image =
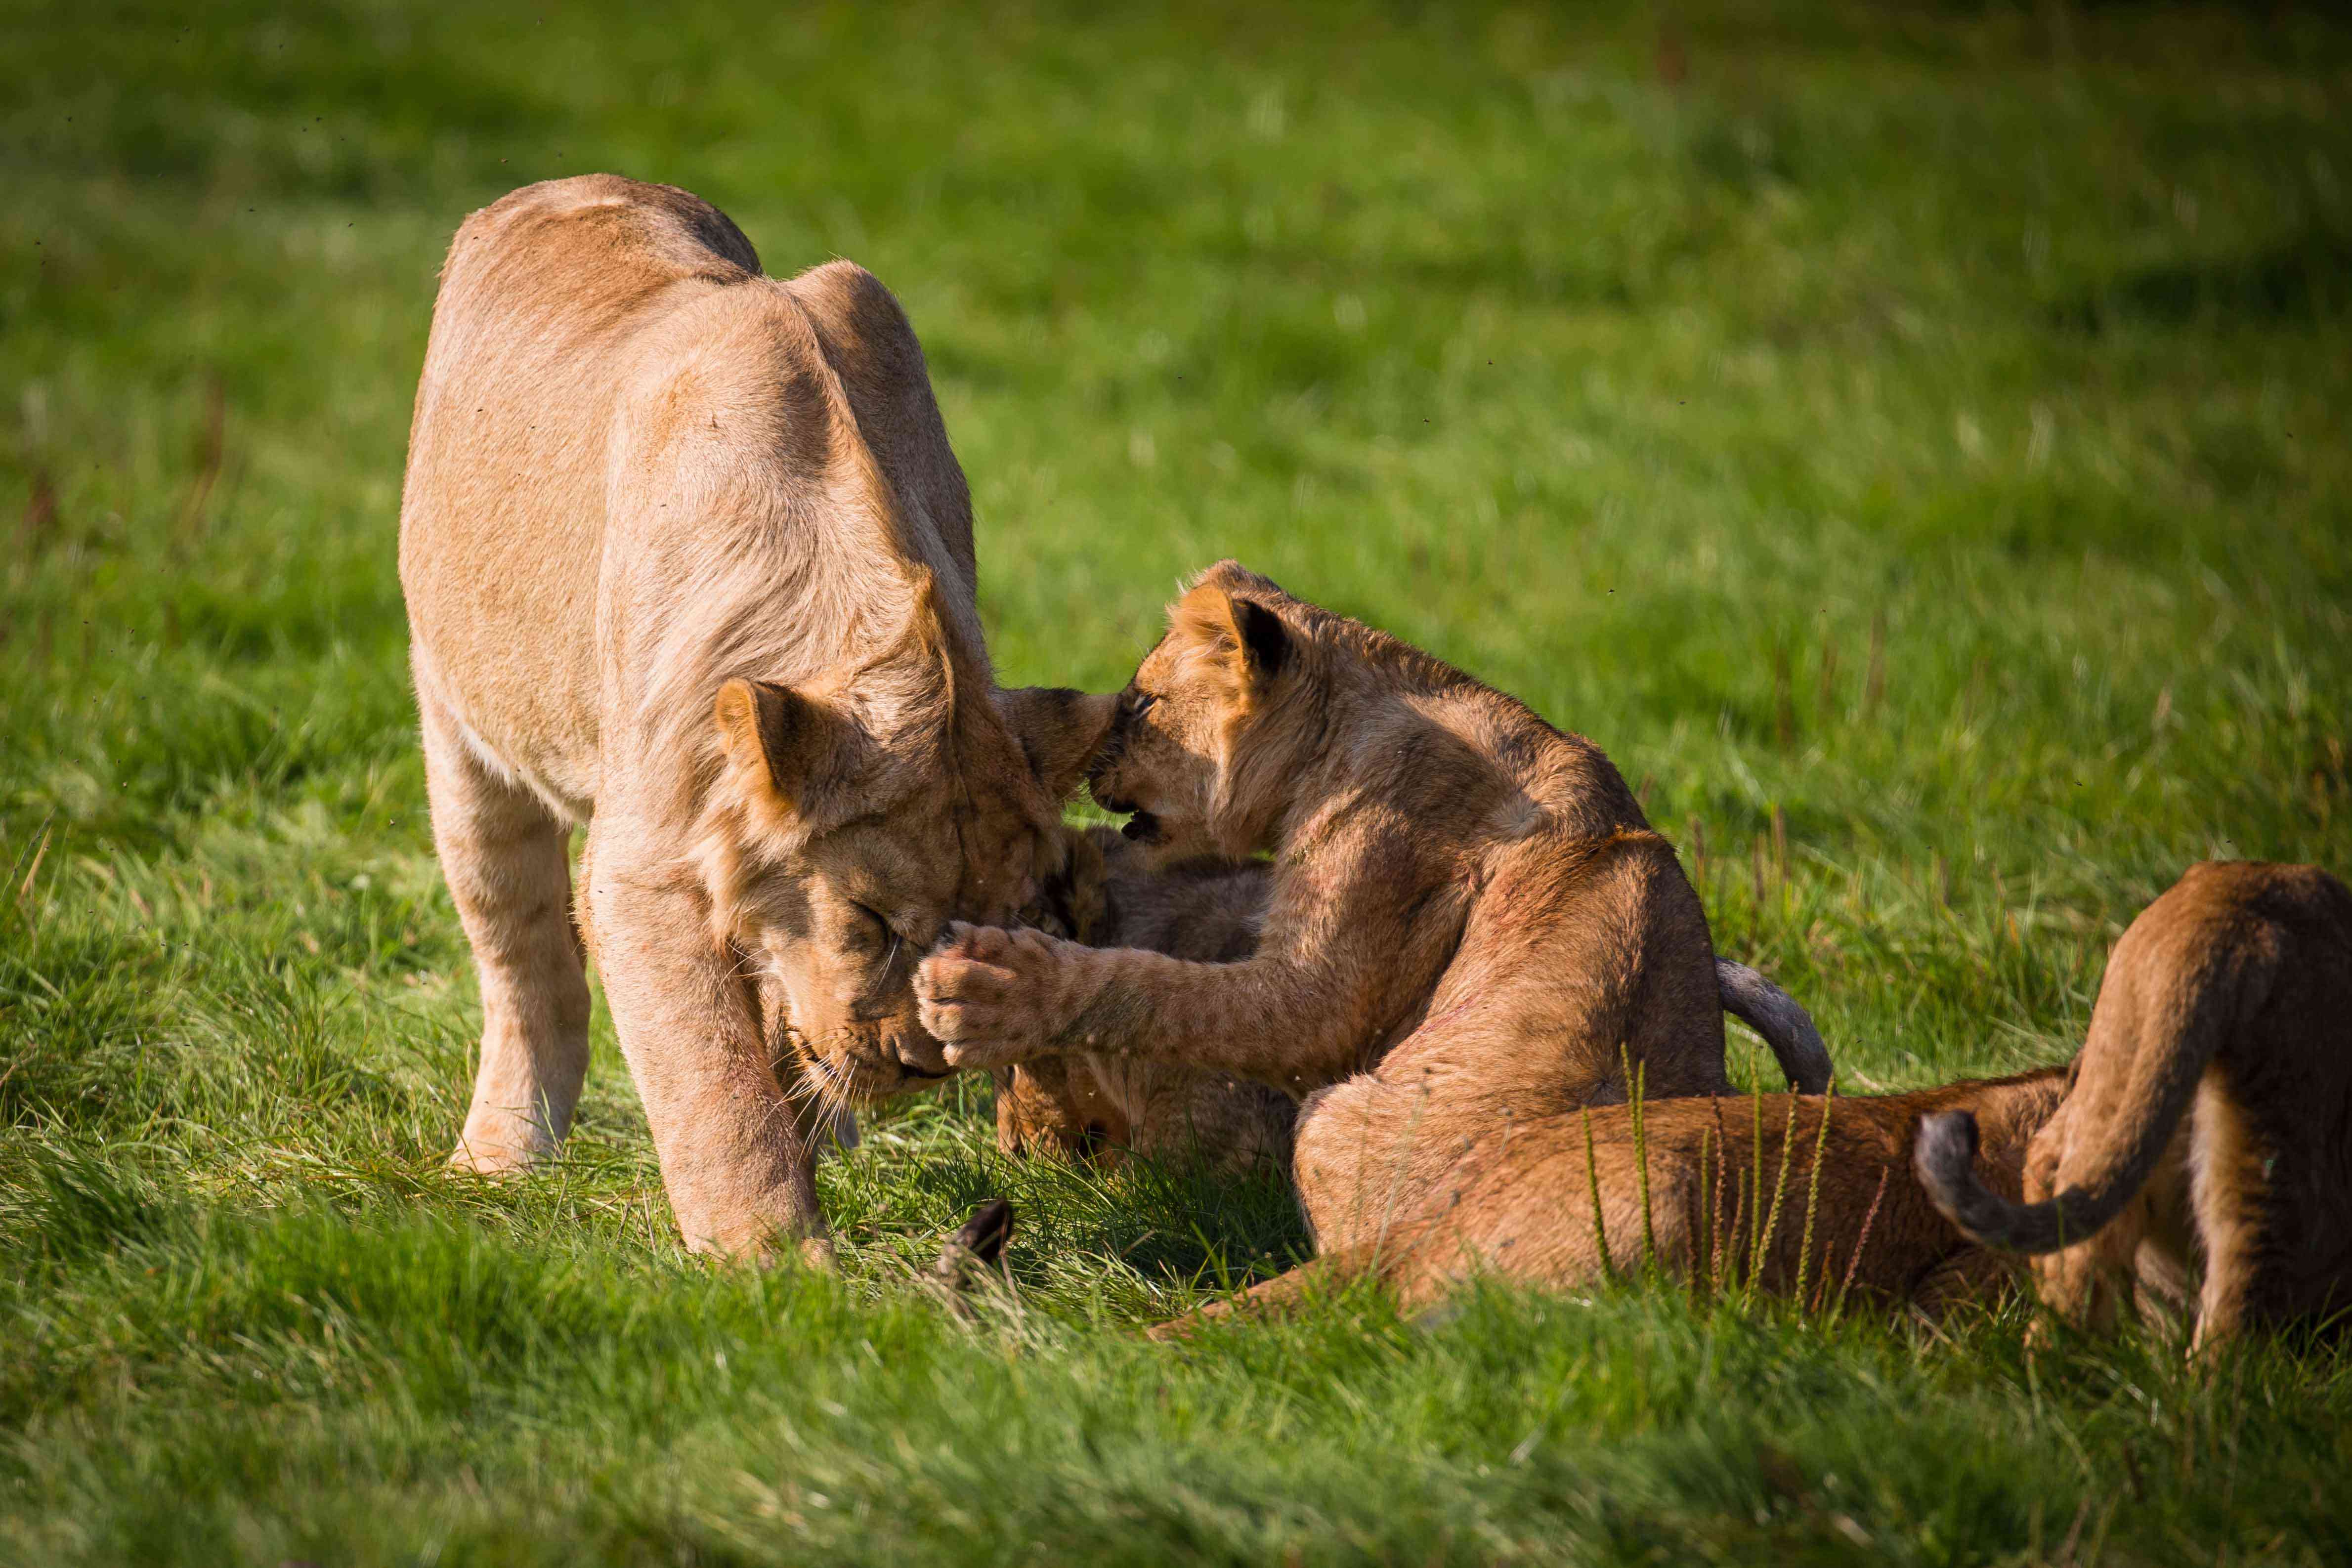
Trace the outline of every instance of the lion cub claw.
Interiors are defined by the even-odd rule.
[[[942,943],[919,967],[915,986],[922,1024],[940,1042],[948,1063],[960,1069],[1006,1066],[1072,1042],[1063,1040],[1074,1009],[1068,1003],[1072,968],[1065,951],[1084,951],[1074,945],[1035,930],[981,926],[951,924]]]

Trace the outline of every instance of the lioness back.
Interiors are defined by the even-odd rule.
[[[757,278],[760,262],[749,242],[720,212],[686,192],[597,174],[528,186],[475,214],[459,228],[446,260],[413,421],[399,560],[412,621],[419,680],[444,691],[501,759],[532,756],[552,776],[530,780],[543,795],[577,808],[594,798],[597,681],[595,603],[616,412],[627,385],[618,374],[582,376],[582,365],[614,366],[629,358],[639,337],[685,301]]]
[[[400,550],[419,679],[457,707],[501,760],[561,757],[533,786],[579,813],[594,796],[599,696],[615,643],[635,642],[659,674],[666,620],[682,594],[709,599],[731,551],[751,573],[772,568],[759,531],[823,532],[830,517],[793,506],[820,496],[941,580],[936,604],[968,649],[981,649],[969,497],[897,305],[864,269],[838,262],[786,281],[765,277],[751,244],[719,209],[685,191],[597,174],[525,187],[472,215],[458,231],[446,265],[413,424]],[[862,585],[854,572],[837,585],[819,641],[858,615]],[[627,692],[637,702],[674,696],[698,717],[708,692]],[[845,444],[827,396],[846,399],[858,440]],[[607,576],[615,559],[627,562],[628,582]],[[872,564],[877,579],[901,564],[891,558]],[[624,681],[647,674],[622,657]]]

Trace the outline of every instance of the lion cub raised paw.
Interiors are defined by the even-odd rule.
[[[1038,1057],[996,1071],[998,1145],[1008,1155],[1040,1147],[1097,1162],[1137,1154],[1160,1161],[1239,1172],[1265,1163],[1287,1166],[1296,1107],[1289,1097],[1266,1086],[1167,1061],[1080,1052]],[[1202,962],[1238,962],[1255,952],[1271,873],[1265,862],[1200,858],[1153,869],[1149,852],[1112,830],[1099,826],[1070,831],[1069,876],[1049,906],[1029,914],[1039,929],[1097,947],[1139,947]]]

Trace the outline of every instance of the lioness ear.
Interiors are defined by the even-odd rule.
[[[1069,794],[1104,744],[1118,707],[1116,694],[1090,694],[1066,688],[1027,687],[996,690],[992,696],[1000,718],[1019,743],[1039,783],[1048,796],[1058,802]]]
[[[728,758],[738,769],[764,786],[780,807],[803,817],[814,816],[825,790],[851,769],[856,736],[854,726],[834,709],[778,684],[733,678],[721,686],[715,700],[714,715]]]
[[[1209,643],[1226,660],[1245,690],[1258,687],[1276,677],[1289,663],[1294,652],[1289,631],[1275,611],[1255,600],[1236,597],[1212,581],[1204,581],[1180,600],[1171,613],[1172,626]]]

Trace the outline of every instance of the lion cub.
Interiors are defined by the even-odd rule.
[[[997,1067],[1063,1051],[1175,1062],[1274,1085],[1302,1100],[1296,1147],[1300,1196],[1321,1249],[1348,1249],[1436,1202],[1448,1170],[1534,1118],[1628,1098],[1633,1072],[1650,1098],[1725,1093],[1723,989],[1697,894],[1607,757],[1506,696],[1391,637],[1293,598],[1230,561],[1210,570],[1171,611],[1171,630],[1140,666],[1088,781],[1098,801],[1134,815],[1125,833],[1174,855],[1274,853],[1269,903],[1255,955],[1240,962],[1200,963],[1133,948],[1094,949],[1037,933],[958,925],[917,975],[923,1019],[957,1065]],[[1376,1173],[1343,1157],[1331,1140],[1373,1139],[1389,1155]],[[1799,1062],[1801,1077],[1827,1076],[1824,1061]]]
[[[2255,1329],[2318,1322],[2352,1306],[2352,891],[2318,867],[2237,862],[2200,863],[2140,915],[2116,946],[2063,1103],[2030,1145],[2023,1174],[2023,1202],[1985,1188],[1970,1166],[1979,1132],[1965,1111],[1931,1117],[1917,1140],[1917,1173],[1953,1222],[1986,1243],[2030,1253],[2042,1302],[2074,1321],[2103,1325],[2137,1282],[2179,1296],[2193,1257],[2202,1260],[2192,1351]]]
[[[1077,1053],[1042,1057],[996,1071],[998,1147],[1008,1155],[1045,1147],[1093,1160],[1128,1153],[1238,1171],[1265,1163],[1287,1166],[1296,1106],[1287,1095],[1268,1086],[1162,1060]],[[1255,953],[1272,870],[1264,862],[1199,857],[1153,872],[1143,851],[1110,829],[1096,827],[1069,832],[1068,871],[1055,908],[1040,912],[1039,927],[1097,947],[1139,947],[1201,962],[1234,962]]]
[[[1913,1170],[1911,1145],[1922,1118],[1956,1111],[1985,1130],[1974,1167],[1986,1190],[2018,1193],[2028,1145],[2065,1094],[2064,1069],[2052,1067],[2007,1078],[1860,1098],[1778,1094],[1612,1105],[1542,1118],[1454,1166],[1443,1201],[1412,1222],[1369,1229],[1353,1247],[1153,1331],[1155,1337],[1181,1337],[1207,1319],[1285,1308],[1322,1281],[1373,1275],[1391,1287],[1406,1310],[1427,1305],[1472,1273],[1557,1290],[1578,1290],[1650,1270],[1709,1290],[1755,1289],[1819,1301],[1847,1297],[1915,1305],[1932,1312],[2005,1291],[2018,1270],[1948,1222]],[[1381,1140],[1394,1130],[1339,1124],[1323,1141],[1324,1155],[1361,1168],[1301,1172],[1301,1180],[1368,1188],[1391,1161]],[[1349,1114],[1342,1101],[1326,1117]]]

